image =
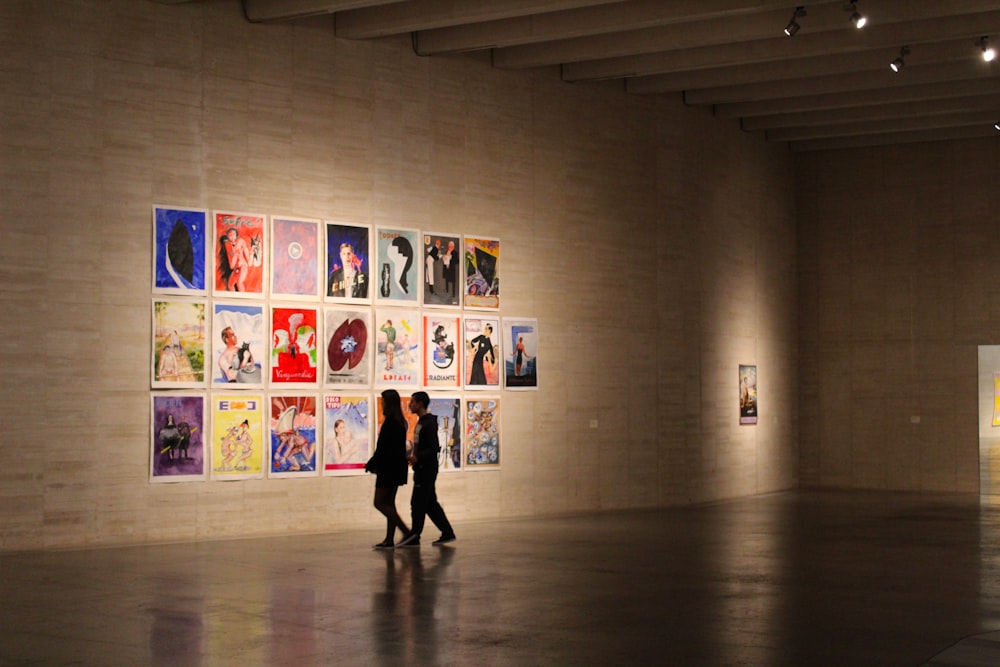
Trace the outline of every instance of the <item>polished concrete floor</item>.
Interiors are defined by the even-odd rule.
[[[0,555],[0,665],[632,665],[998,665],[1000,659],[1000,512],[971,496],[820,492],[777,494],[680,509],[616,512],[555,518],[456,524],[458,539],[452,546],[372,551],[382,529],[332,534]]]

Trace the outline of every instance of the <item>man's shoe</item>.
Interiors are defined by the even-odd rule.
[[[440,546],[444,544],[452,542],[456,540],[456,536],[453,534],[449,535],[442,535],[439,539],[432,542],[432,546]]]
[[[394,544],[390,541],[384,541],[374,545],[373,548],[377,550],[384,549],[394,549]]]
[[[420,535],[416,533],[412,533],[404,538],[395,546],[400,547],[420,547]]]

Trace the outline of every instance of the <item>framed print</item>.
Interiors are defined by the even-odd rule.
[[[324,414],[323,465],[324,475],[339,476],[364,474],[364,467],[374,451],[370,411],[371,405],[371,396],[366,393],[346,393],[326,393],[323,397]]]
[[[270,408],[269,434],[270,442],[268,477],[278,478],[315,476],[319,474],[317,443],[317,396],[308,394],[271,394],[269,398]]]
[[[422,236],[423,268],[424,278],[423,305],[429,307],[447,307],[460,308],[462,292],[459,276],[462,264],[461,237],[453,234],[426,232]]]
[[[465,468],[469,470],[498,469],[500,465],[500,397],[465,398],[465,441],[466,447]]]
[[[265,220],[263,215],[214,211],[213,215],[214,247],[214,294],[229,297],[261,298],[264,294],[265,258]]]
[[[419,311],[385,308],[375,310],[376,342],[375,371],[376,385],[380,387],[407,388],[419,387],[421,376],[421,320]]]
[[[420,271],[421,259],[419,241],[419,234],[416,230],[378,227],[376,231],[377,247],[377,284],[376,303],[419,306]]]
[[[151,388],[196,388],[205,386],[206,314],[206,303],[201,301],[168,300],[154,299],[152,303],[152,321]]]
[[[537,369],[538,325],[536,318],[506,318],[502,319],[503,337],[505,388],[509,390],[537,390]]]
[[[206,409],[204,394],[154,393],[151,397],[151,435],[150,482],[169,482],[200,481],[206,479],[206,452],[204,441],[206,430]]]
[[[198,295],[206,295],[207,212],[203,209],[188,209],[163,206],[153,206],[153,292]]]
[[[757,390],[757,370],[755,365],[739,365],[739,372],[740,400],[740,424],[756,424],[758,417]]]
[[[371,309],[327,308],[324,312],[325,352],[325,385],[329,387],[367,387],[371,385],[372,372]]]
[[[500,289],[499,261],[500,253],[500,239],[465,237],[464,241],[465,251],[465,277],[464,304],[466,308],[494,310],[499,309]]]
[[[320,221],[310,219],[301,219],[279,216],[271,216],[271,272],[270,293],[272,297],[295,300],[304,299],[319,299],[321,295],[321,250]]]
[[[468,390],[487,390],[500,388],[499,373],[501,354],[499,343],[499,320],[495,317],[464,317],[464,386]]]
[[[428,411],[437,417],[438,431],[438,437],[441,448],[439,455],[439,471],[444,472],[453,472],[460,471],[463,466],[463,450],[462,445],[464,432],[463,413],[461,398],[457,395],[431,394]]]
[[[326,248],[325,263],[326,297],[328,301],[351,303],[369,303],[371,299],[370,283],[371,279],[371,227],[363,225],[353,225],[330,222],[325,223]]]
[[[264,405],[263,396],[254,394],[228,394],[212,396],[212,432],[211,479],[243,479],[263,477],[263,461],[265,448],[264,431]]]
[[[422,366],[422,376],[423,386],[430,388],[459,388],[461,384],[461,352],[463,348],[460,341],[460,329],[461,318],[455,314],[427,312],[423,317],[423,338],[425,342]]]
[[[215,302],[213,306],[213,333],[214,339],[212,375],[212,386],[246,389],[262,387],[264,382],[264,363],[268,350],[265,344],[266,330],[264,306],[255,304],[225,303]]]
[[[272,306],[270,310],[271,339],[270,360],[270,380],[272,385],[285,387],[302,386],[316,386],[318,382],[318,308],[304,306]]]

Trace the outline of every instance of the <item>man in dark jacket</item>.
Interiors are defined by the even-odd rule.
[[[438,454],[440,450],[438,435],[437,416],[428,411],[430,397],[426,392],[418,391],[412,395],[409,405],[410,411],[419,416],[414,431],[414,442],[410,459],[414,474],[413,478],[414,486],[411,498],[412,524],[411,533],[396,546],[417,548],[420,544],[420,536],[427,515],[441,531],[441,537],[432,544],[437,546],[454,541],[456,537],[443,509],[437,500],[435,486],[438,470]]]

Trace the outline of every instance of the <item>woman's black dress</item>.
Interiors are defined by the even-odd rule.
[[[376,488],[382,488],[398,487],[407,483],[408,473],[408,466],[406,456],[406,429],[397,422],[387,419],[381,427],[378,436],[375,452],[366,465],[365,470],[376,474]]]

